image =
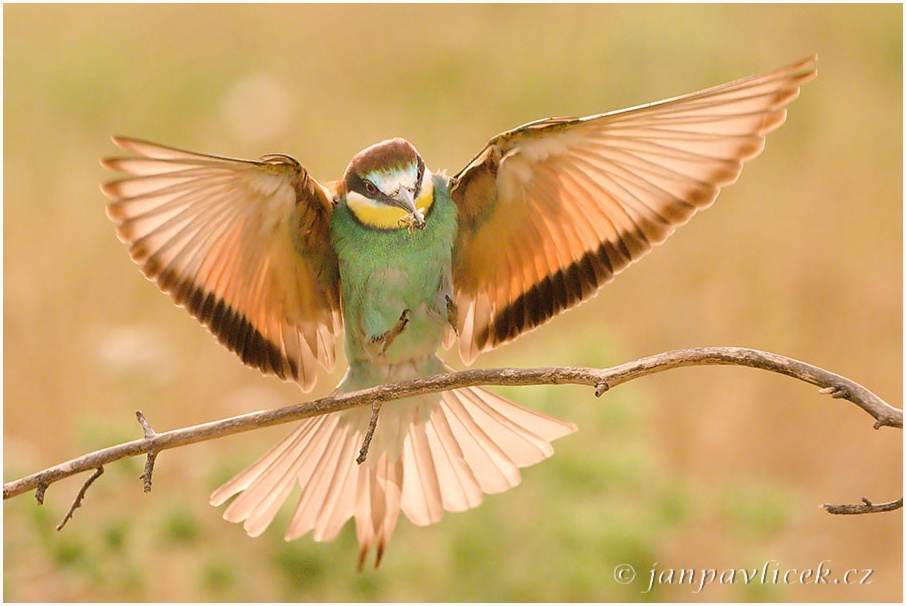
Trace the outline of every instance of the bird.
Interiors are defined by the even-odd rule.
[[[320,367],[332,370],[341,338],[348,368],[334,393],[343,393],[450,371],[437,352],[455,345],[465,364],[591,298],[616,275],[666,239],[739,177],[744,163],[762,152],[766,135],[786,121],[786,106],[798,97],[801,85],[816,75],[816,55],[763,74],[654,103],[586,117],[547,117],[496,135],[454,176],[429,170],[413,144],[399,137],[382,141],[354,155],[339,180],[320,183],[291,155],[271,154],[252,161],[192,152],[116,135],[112,142],[132,155],[102,159],[104,168],[126,174],[100,186],[110,201],[105,210],[141,271],[249,366],[312,390]],[[386,403],[307,418],[266,454],[216,490],[209,500],[217,507],[232,499],[222,515],[256,537],[266,530],[296,485],[302,489],[284,536],[291,541],[311,532],[315,541],[331,541],[352,517],[355,521],[360,571],[373,549],[377,568],[402,512],[417,526],[439,523],[445,511],[460,512],[479,506],[484,495],[503,492],[520,484],[520,470],[552,455],[552,441],[577,431],[576,425],[526,408],[480,387],[465,387]]]

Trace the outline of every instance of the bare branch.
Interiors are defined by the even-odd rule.
[[[750,349],[721,347],[680,350],[651,356],[607,369],[568,367],[555,368],[466,370],[332,396],[301,404],[248,414],[157,434],[144,422],[145,438],[96,451],[14,481],[4,484],[4,500],[34,489],[40,502],[46,487],[59,480],[124,458],[153,453],[142,477],[150,489],[150,472],[148,465],[153,466],[153,456],[164,450],[328,413],[341,411],[368,404],[377,405],[395,399],[467,386],[492,385],[578,384],[593,386],[598,396],[618,385],[640,377],[675,368],[699,365],[740,365],[783,374],[817,386],[825,393],[851,401],[875,419],[875,428],[887,426],[903,429],[903,410],[893,408],[873,393],[853,381],[812,365],[779,355]]]
[[[829,513],[839,515],[857,515],[871,513],[877,513],[894,511],[903,507],[903,497],[895,501],[878,504],[874,504],[867,498],[863,496],[861,504],[846,504],[842,505],[826,504],[821,506]]]

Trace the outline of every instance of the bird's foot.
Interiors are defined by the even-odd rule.
[[[404,309],[398,320],[391,329],[371,339],[373,343],[383,343],[379,355],[384,355],[397,336],[399,336],[404,330],[409,322],[410,310],[408,309]]]
[[[445,295],[446,301],[447,320],[450,325],[458,336],[458,309],[453,299],[449,295]]]

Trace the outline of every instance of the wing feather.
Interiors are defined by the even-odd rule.
[[[450,183],[452,197],[459,207],[459,229],[454,250],[454,286],[458,317],[459,350],[468,363],[479,353],[508,341],[595,294],[601,286],[673,233],[676,227],[713,202],[721,188],[736,181],[745,162],[762,152],[765,135],[785,122],[785,106],[798,97],[800,85],[815,76],[815,56],[772,72],[656,103],[585,118],[554,118],[531,123],[495,137]]]
[[[341,328],[337,259],[329,242],[329,220],[332,207],[330,192],[307,174],[297,162],[288,156],[272,155],[255,162],[194,153],[127,138],[114,137],[115,144],[139,157],[105,159],[101,164],[112,170],[127,173],[129,177],[105,184],[101,190],[113,200],[106,211],[118,228],[117,233],[144,274],[212,331],[218,340],[251,366],[286,379],[295,379],[305,391],[314,387],[318,361],[330,370],[335,362],[335,339]]]

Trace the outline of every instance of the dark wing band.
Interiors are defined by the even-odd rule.
[[[549,320],[552,316],[594,295],[603,284],[666,238],[698,210],[712,204],[721,188],[736,181],[744,163],[763,149],[765,135],[785,122],[785,106],[798,97],[800,85],[815,76],[816,56],[778,70],[658,103],[586,118],[561,118],[536,121],[495,137],[451,182],[451,194],[459,208],[459,232],[455,246],[453,271],[461,355],[465,361]]]
[[[293,159],[282,155],[265,156],[259,163],[187,152],[132,139],[114,137],[116,145],[141,157],[102,160],[104,167],[130,174],[128,178],[103,185],[101,190],[113,200],[106,213],[118,226],[117,235],[146,276],[212,331],[219,341],[251,366],[286,379],[295,379],[306,392],[315,385],[318,361],[330,370],[335,363],[335,338],[341,327],[337,260],[329,241],[330,194]]]

